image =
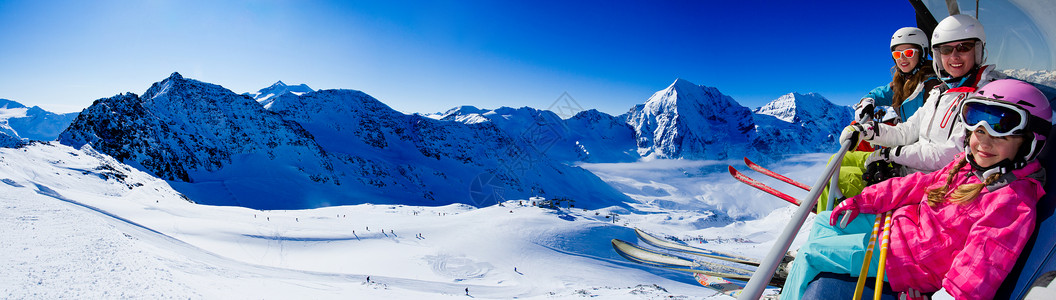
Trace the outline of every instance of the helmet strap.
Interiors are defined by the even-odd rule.
[[[1011,174],[1011,170],[1016,169],[1011,166],[1016,165],[1011,160],[1005,159],[989,167],[983,167],[977,164],[972,154],[968,152],[965,158],[973,168],[973,172],[980,181],[985,182],[988,177],[994,174]]]

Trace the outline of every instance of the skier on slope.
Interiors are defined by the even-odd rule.
[[[891,37],[890,47],[894,64],[892,68],[893,78],[889,84],[877,87],[864,96],[855,107],[855,121],[860,123],[871,117],[876,106],[889,106],[893,108],[896,117],[901,118],[896,123],[909,118],[923,105],[927,93],[940,83],[928,58],[930,52],[928,38],[922,30],[914,27],[899,28]],[[847,153],[842,161],[838,182],[844,195],[853,196],[860,192],[867,184],[862,178],[866,170],[864,160],[875,149],[868,142],[863,142],[853,151]],[[820,199],[817,212],[823,211],[827,206],[828,192],[826,188]]]
[[[868,166],[876,162],[891,162],[903,166],[899,175],[903,176],[917,172],[931,172],[939,169],[961,151],[964,138],[963,126],[955,118],[960,108],[957,104],[971,93],[992,81],[1006,77],[992,66],[984,65],[986,37],[981,23],[969,15],[953,15],[942,20],[935,29],[932,37],[934,57],[933,66],[940,75],[943,83],[930,90],[924,105],[904,122],[891,126],[870,121],[849,126],[843,132],[840,140],[849,139],[856,131],[861,139],[886,148],[871,152],[863,159],[862,166]],[[841,184],[841,191],[846,196],[854,195],[858,192]],[[819,205],[819,209],[827,206]]]
[[[801,249],[782,292],[782,299],[820,299],[847,298],[851,296],[832,294],[856,284],[846,276],[858,276],[863,263],[878,265],[876,254],[870,262],[863,262],[873,216],[855,218],[860,213],[874,214],[892,212],[887,263],[884,267],[892,290],[910,295],[931,294],[933,300],[951,296],[957,299],[990,299],[1009,273],[1035,227],[1037,202],[1044,194],[1045,170],[1036,159],[1051,129],[1052,113],[1048,100],[1038,89],[1023,81],[1004,79],[988,84],[964,102],[956,118],[965,124],[962,130],[967,140],[961,144],[962,152],[942,169],[928,174],[916,173],[868,187],[859,195],[843,202],[832,211],[819,214],[806,244]],[[842,229],[835,227],[844,211],[850,212],[851,223]],[[875,277],[878,267],[873,267],[869,274]]]

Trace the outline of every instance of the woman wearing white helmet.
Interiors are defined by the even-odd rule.
[[[893,79],[889,84],[877,87],[868,93],[855,107],[855,118],[857,122],[863,122],[872,115],[876,106],[891,106],[895,113],[893,117],[897,117],[899,122],[913,115],[923,104],[928,91],[940,84],[927,57],[930,49],[927,35],[920,29],[913,27],[904,27],[896,31],[891,37],[890,48],[894,65],[892,69]],[[869,182],[862,178],[867,169],[864,161],[874,149],[871,144],[863,142],[853,151],[846,154],[842,162],[838,181],[842,194],[848,197],[858,194]],[[828,191],[826,190],[819,199],[818,212],[824,211],[827,207]]]
[[[939,169],[962,150],[961,145],[964,139],[963,125],[955,118],[960,108],[958,104],[971,93],[989,82],[1006,77],[991,66],[983,65],[984,60],[986,37],[981,23],[971,16],[963,15],[953,15],[942,20],[935,29],[932,37],[934,57],[933,66],[943,82],[929,91],[925,105],[904,122],[894,126],[869,122],[852,125],[841,138],[849,138],[853,131],[859,132],[861,138],[871,143],[888,147],[871,153],[865,160],[865,166],[878,161],[894,162],[903,166],[902,175],[918,172],[931,172]]]

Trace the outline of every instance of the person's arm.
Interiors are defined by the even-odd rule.
[[[1037,185],[1019,181],[982,197],[990,197],[988,208],[981,218],[974,224],[968,235],[963,250],[957,253],[952,261],[951,267],[942,280],[942,287],[951,295],[957,299],[991,299],[1017,260],[1034,229],[1036,216],[1035,205],[1041,194]]]
[[[874,99],[874,105],[879,106],[891,106],[893,103],[893,91],[889,83],[886,85],[878,86],[865,95],[863,98],[870,98]]]
[[[941,170],[929,173],[915,173],[902,177],[895,177],[867,187],[858,195],[853,198],[857,202],[861,213],[874,214],[890,211],[902,206],[918,204],[927,192],[927,187],[943,177],[941,175],[949,172],[949,169],[955,167],[955,163],[949,165]]]
[[[943,162],[947,162],[951,159],[958,153],[964,151],[964,143],[965,133],[961,124],[956,124],[948,140],[938,141],[933,140],[927,141],[918,140],[917,142],[907,145],[894,147],[890,150],[889,157],[890,161],[918,170],[935,170],[943,166]]]

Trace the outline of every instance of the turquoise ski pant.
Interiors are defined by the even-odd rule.
[[[821,272],[829,272],[859,276],[876,215],[866,214],[861,214],[844,229],[829,225],[830,210],[816,215],[808,240],[799,250],[794,261],[785,284],[781,291],[780,300],[800,300],[808,284]],[[868,275],[875,278],[879,259],[879,249],[874,248]]]

